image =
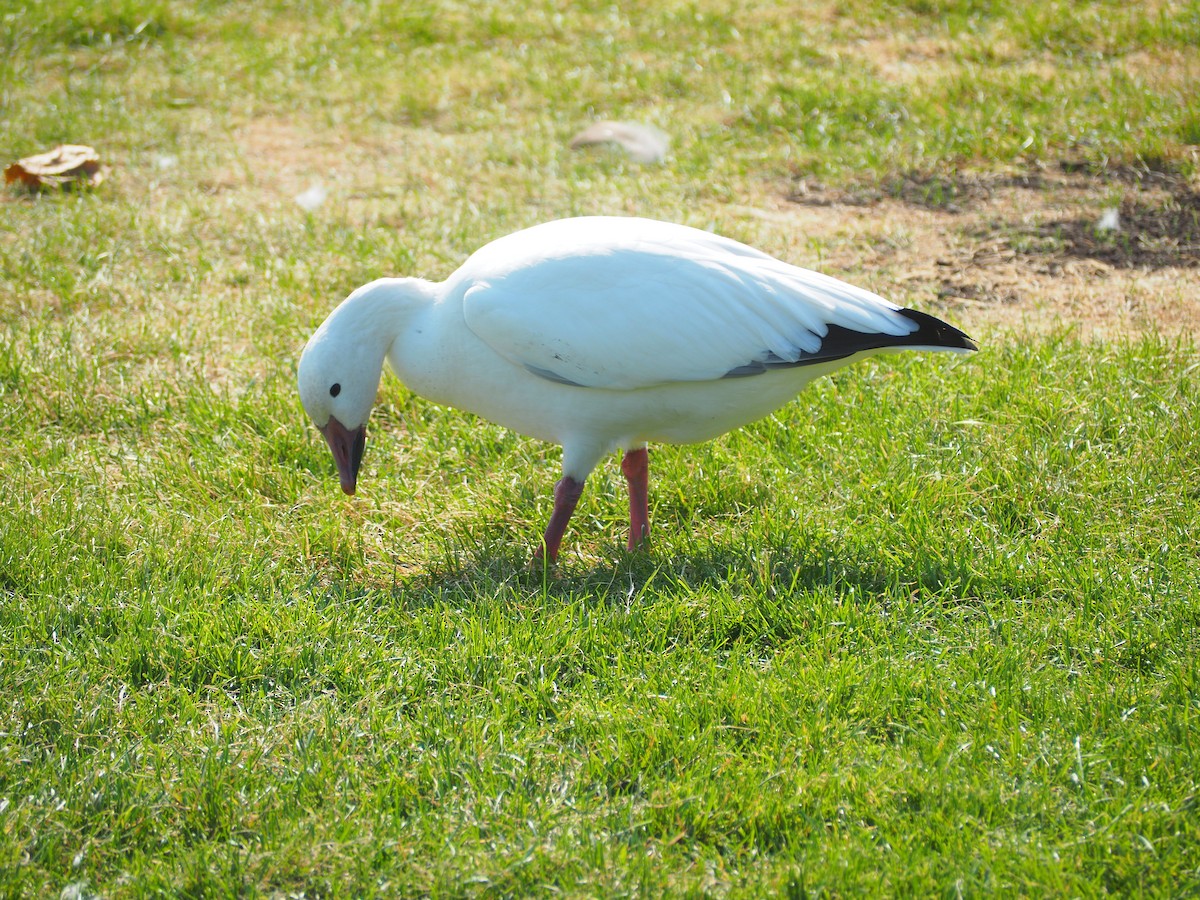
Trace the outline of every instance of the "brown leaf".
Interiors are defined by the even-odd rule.
[[[91,147],[83,145],[62,145],[48,152],[22,159],[9,165],[4,172],[6,183],[18,182],[31,190],[78,185],[97,186],[104,178],[97,152]]]

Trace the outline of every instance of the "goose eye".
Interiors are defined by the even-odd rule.
[[[330,391],[331,397],[337,397],[341,391],[341,387],[340,383],[336,383],[331,386]]]

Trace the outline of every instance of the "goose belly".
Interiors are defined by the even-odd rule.
[[[651,443],[687,444],[705,441],[765,417],[793,399],[810,381],[845,364],[843,360],[799,368],[769,372],[754,376],[703,382],[684,382],[626,391],[617,391],[556,384],[539,379],[538,391],[510,391],[501,404],[469,410],[518,432],[555,443],[584,442],[605,450]]]
[[[646,396],[628,398],[622,439],[631,443],[650,442],[685,444],[706,441],[765,417],[792,400],[814,379],[841,366],[843,361],[711,382],[675,384],[632,393]]]
[[[404,365],[412,357],[392,356],[392,366],[410,389],[432,401],[467,411],[521,434],[559,444],[585,444],[604,451],[650,443],[694,443],[708,440],[764,417],[793,399],[809,382],[871,352],[844,359],[791,368],[777,369],[754,375],[693,382],[675,382],[631,390],[593,388],[554,382],[486,354],[451,357],[472,360],[473,366],[441,370],[433,359],[418,368]]]

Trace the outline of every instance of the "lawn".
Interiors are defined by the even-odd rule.
[[[559,4],[135,2],[29,5],[0,0],[0,157],[4,164],[66,142],[96,146],[108,170],[98,188],[38,194],[0,188],[0,862],[0,896],[102,897],[1132,895],[1171,897],[1200,893],[1200,361],[1193,334],[1200,301],[1200,6],[1196,2],[887,2]],[[623,485],[614,460],[592,475],[554,574],[527,565],[550,510],[559,450],[415,397],[390,376],[382,386],[357,497],[343,497],[321,436],[306,422],[295,391],[295,366],[306,336],[353,287],[386,273],[443,278],[485,241],[534,222],[586,213],[646,215],[716,230],[947,318],[980,340],[981,353],[959,359],[912,355],[869,361],[820,381],[771,417],[705,446],[651,448],[651,546],[626,554]],[[638,165],[612,149],[568,150],[571,135],[599,118],[647,122],[672,138],[664,163]],[[1103,211],[1117,210],[1119,229],[1095,228]]]

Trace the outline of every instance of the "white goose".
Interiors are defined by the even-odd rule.
[[[961,331],[927,314],[898,307],[872,293],[818,273],[787,264],[730,239],[688,227],[637,218],[587,217],[554,221],[511,234],[482,247],[442,284],[415,278],[378,279],[354,291],[311,336],[300,359],[298,374],[301,402],[331,448],[345,493],[353,494],[365,445],[365,426],[375,400],[385,358],[409,389],[435,402],[467,410],[523,434],[563,445],[562,476],[554,488],[554,508],[537,555],[553,562],[588,475],[607,453],[623,449],[622,469],[628,484],[631,530],[627,547],[632,550],[649,534],[647,442],[690,443],[710,439],[771,413],[820,375],[879,352],[902,349],[972,351],[978,346]]]

